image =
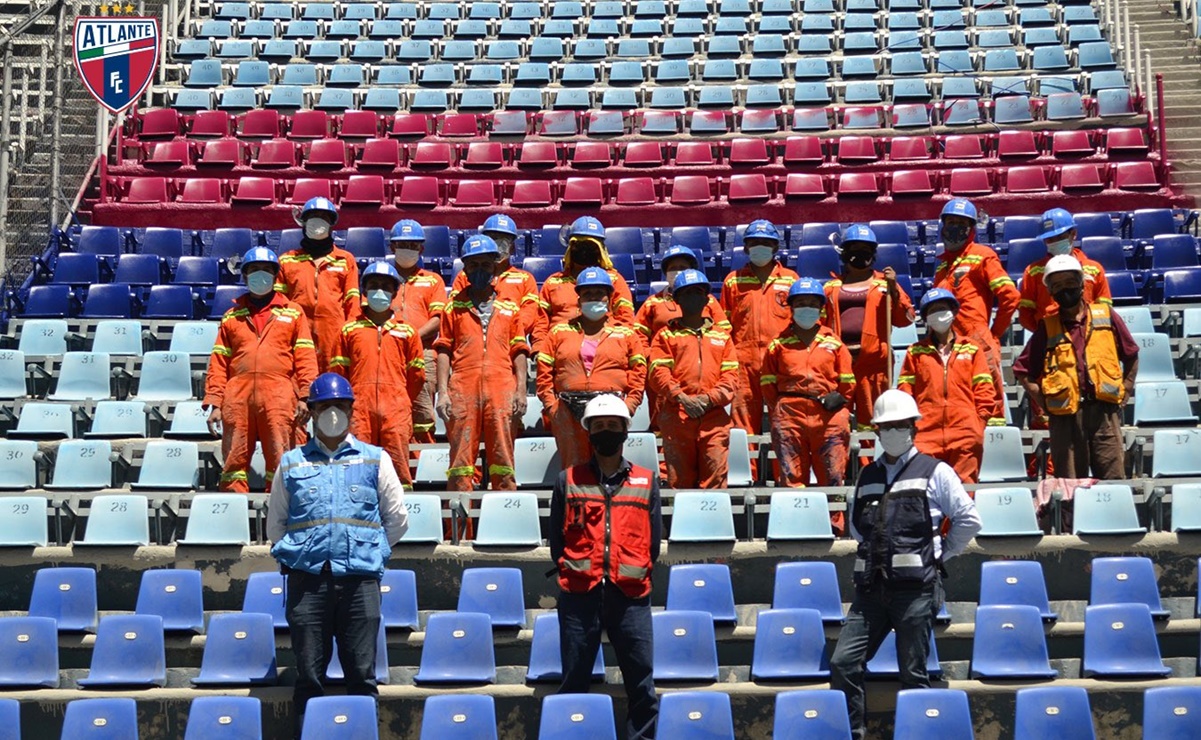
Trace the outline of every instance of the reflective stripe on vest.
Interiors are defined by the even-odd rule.
[[[624,482],[611,496],[607,496],[590,463],[567,469],[563,529],[564,554],[559,564],[559,584],[564,591],[580,593],[589,591],[606,578],[631,598],[645,597],[651,590],[650,536],[651,532],[650,515],[653,473],[638,466],[632,466]]]
[[[883,461],[877,461],[867,467],[862,474],[852,502],[851,516],[856,529],[862,537],[854,565],[854,582],[857,587],[869,587],[878,579],[888,584],[928,584],[938,578],[938,563],[934,551],[934,532],[927,493],[930,478],[940,461],[932,457],[919,453],[906,463],[891,487],[887,486]],[[877,521],[882,528],[877,532]]]
[[[1052,314],[1044,318],[1047,346],[1040,386],[1044,395],[1048,412],[1055,415],[1068,415],[1076,413],[1082,400],[1082,392],[1075,348],[1058,315]],[[1120,405],[1125,399],[1125,391],[1110,307],[1104,304],[1096,303],[1089,305],[1084,354],[1087,374],[1096,400]]]

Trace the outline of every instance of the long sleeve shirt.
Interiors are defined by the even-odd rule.
[[[566,470],[559,474],[552,492],[548,533],[548,541],[552,560],[557,566],[564,553],[564,533],[566,502]],[[657,474],[651,477],[651,492],[650,507],[651,527],[650,556],[652,564],[659,558],[662,536],[662,520],[660,491]],[[631,469],[631,462],[624,460],[621,468],[612,476],[602,475],[593,458],[588,464],[593,466],[607,496],[611,496],[623,484]]]

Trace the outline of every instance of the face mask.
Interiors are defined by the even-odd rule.
[[[393,295],[388,291],[382,289],[369,291],[367,297],[368,306],[372,311],[379,312],[384,312],[390,308],[392,301]]]
[[[494,275],[494,270],[489,268],[467,272],[467,278],[470,284],[474,288],[482,288],[490,285]]]
[[[275,277],[271,272],[265,271],[255,271],[246,276],[246,283],[249,290],[253,295],[260,296],[267,295],[273,291],[274,287]]]
[[[761,267],[767,265],[774,259],[774,248],[766,246],[752,246],[747,251],[749,260],[754,266]]]
[[[572,250],[572,261],[573,265],[581,267],[588,267],[599,266],[600,260],[600,255],[596,250],[587,248],[577,248]]]
[[[420,256],[419,250],[401,248],[395,250],[395,261],[398,266],[404,269],[410,269],[416,265]]]
[[[676,302],[680,307],[683,314],[688,315],[693,315],[701,313],[708,303],[709,296],[692,292],[676,298]]]
[[[1070,254],[1072,251],[1072,241],[1069,239],[1063,239],[1063,240],[1047,243],[1046,247],[1048,254],[1053,256],[1066,255]]]
[[[935,311],[929,313],[926,318],[926,322],[929,328],[939,334],[942,334],[949,330],[954,321],[955,315],[951,309]]]
[[[620,431],[605,430],[591,433],[589,437],[592,445],[597,454],[603,456],[610,457],[621,453],[622,447],[628,436],[628,432]]]
[[[810,307],[798,307],[793,309],[793,319],[797,326],[804,330],[812,329],[820,319],[821,309]]]
[[[1083,295],[1083,287],[1072,287],[1070,288],[1065,288],[1053,294],[1053,297],[1061,310],[1074,308],[1079,305]]]
[[[971,229],[971,225],[944,223],[941,229],[941,235],[945,248],[950,251],[957,251],[963,248],[967,244],[970,237]]]
[[[339,439],[345,435],[349,427],[350,419],[340,408],[331,407],[325,409],[318,415],[316,423],[317,429],[323,437]]]
[[[586,319],[594,321],[602,319],[608,314],[609,306],[607,301],[586,301],[580,306],[581,313]]]
[[[907,452],[914,444],[914,430],[910,428],[902,428],[900,429],[884,429],[876,431],[877,436],[885,453],[895,458],[900,456]]]
[[[499,259],[506,259],[512,252],[513,241],[512,237],[493,237],[499,251]]]
[[[863,252],[855,252],[851,253],[845,253],[840,257],[844,263],[856,269],[864,269],[872,266],[874,262],[874,254]]]
[[[675,281],[679,274],[681,274],[682,270],[671,270],[666,273],[666,279],[668,287],[671,288],[674,286]]]
[[[305,220],[304,224],[305,236],[314,240],[323,240],[329,237],[331,229],[331,223],[327,220],[322,218],[314,217]]]

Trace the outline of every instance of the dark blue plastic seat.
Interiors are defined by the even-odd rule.
[[[237,738],[237,740],[261,740],[262,724],[261,702],[258,698],[246,696],[202,696],[193,699],[188,711],[188,723],[185,732],[184,740],[217,740]]]
[[[821,613],[814,609],[771,609],[760,611],[758,615],[751,671],[752,680],[823,680],[829,677],[828,655],[826,655],[825,634]]]
[[[612,698],[604,694],[558,694],[545,697],[542,702],[538,738],[542,740],[575,740],[582,737],[591,740],[617,740]],[[662,708],[659,721],[662,727]]]
[[[161,618],[155,615],[135,615],[108,615],[99,622],[88,678],[79,680],[80,686],[130,686],[165,686],[166,674],[163,623]]]
[[[654,680],[717,680],[718,668],[715,636],[712,618],[708,612],[692,611],[665,611],[652,614],[654,637]]]
[[[444,694],[430,696],[425,699],[422,716],[420,740],[497,740],[497,723],[493,696],[468,694]]]
[[[559,622],[557,613],[540,614],[535,618],[531,648],[526,677],[527,682],[558,682],[562,680],[562,664]],[[592,673],[594,680],[603,680],[605,668],[603,660],[603,650],[598,650]]]
[[[431,615],[427,623],[419,670],[413,679],[419,683],[492,683],[496,676],[495,655],[493,645],[491,617],[485,613],[443,612]]]
[[[1144,694],[1143,737],[1161,740],[1189,740],[1193,738],[1201,737],[1201,687],[1191,686],[1177,686],[1147,689]]]
[[[243,613],[262,613],[271,615],[274,627],[278,629],[287,629],[284,577],[277,572],[257,572],[250,574],[246,582],[242,608]]]
[[[780,738],[804,738],[808,740],[851,740],[851,733],[846,704],[845,695],[840,691],[825,689],[809,689],[781,692],[776,695],[772,737]]]
[[[1042,618],[1037,607],[1024,605],[994,605],[979,607],[976,612],[971,669],[973,678],[1006,679],[1025,679],[1054,678],[1058,673],[1050,667]]]
[[[0,620],[0,687],[8,688],[35,687],[57,688],[59,684],[58,633],[55,620],[47,617],[30,616],[26,617],[7,617]]]
[[[199,675],[192,682],[197,685],[240,685],[273,684],[277,680],[275,633],[271,615],[252,612],[214,614],[209,622]]]
[[[1054,686],[1043,688],[1021,688],[1016,692],[1015,740],[1045,740],[1050,737],[1059,740],[1096,740],[1087,689],[1077,686]]]
[[[204,626],[201,574],[199,570],[170,568],[150,570],[143,573],[135,608],[135,614],[156,615],[162,619],[164,630],[202,633]]]
[[[67,702],[62,729],[61,740],[135,740],[139,739],[137,708],[135,700],[131,698],[105,698],[101,699],[78,699]]]
[[[953,689],[909,689],[898,692],[893,740],[927,740],[932,737],[937,737],[941,740],[974,740],[973,725],[966,691]]]
[[[375,698],[366,696],[322,696],[310,700],[306,708],[301,740],[379,740],[379,726]]]
[[[656,733],[666,738],[677,737],[705,738],[705,740],[734,740],[735,736],[730,698],[728,693],[717,691],[681,691],[664,694],[660,699]]]
[[[1146,604],[1153,618],[1166,619],[1170,613],[1161,605],[1154,565],[1151,559],[1143,557],[1097,557],[1092,560],[1090,595],[1089,605],[1094,606],[1109,604],[1137,603]]]
[[[457,610],[461,612],[488,613],[495,627],[521,627],[525,626],[524,593],[520,568],[464,568],[462,575]]]
[[[711,614],[715,622],[733,622],[737,619],[734,596],[729,567],[723,564],[679,564],[672,566],[669,575],[666,608],[670,610],[685,610],[704,611]]]
[[[1162,661],[1150,609],[1144,603],[1126,603],[1086,607],[1085,622],[1084,655],[1082,669],[1084,677],[1167,677],[1172,672]]]

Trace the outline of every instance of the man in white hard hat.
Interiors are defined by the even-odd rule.
[[[592,459],[561,472],[554,488],[550,509],[549,543],[560,586],[558,609],[563,678],[559,693],[588,693],[592,671],[604,629],[617,656],[628,700],[627,735],[631,740],[654,738],[658,706],[653,680],[653,636],[650,603],[651,571],[659,553],[662,528],[658,473],[630,463],[622,454],[630,419],[626,402],[608,393],[589,400],[581,420],[591,439]]]
[[[1138,369],[1139,347],[1120,316],[1106,303],[1084,301],[1085,272],[1080,262],[1071,255],[1055,255],[1047,263],[1043,277],[1047,291],[1058,305],[1058,311],[1045,316],[1014,363],[1014,373],[1033,402],[1049,413],[1050,458],[1056,477],[1073,478],[1094,477],[1109,480],[1126,478],[1123,432],[1121,428],[1123,407],[1133,393]]]
[[[887,390],[877,398],[872,419],[883,454],[862,472],[849,506],[850,532],[859,544],[854,569],[855,596],[830,661],[832,687],[845,692],[854,739],[861,740],[866,736],[864,675],[866,664],[874,655],[890,630],[895,631],[901,689],[929,688],[927,664],[931,626],[943,603],[942,580],[945,562],[963,551],[982,526],[975,507],[951,465],[916,451],[914,443],[919,412],[914,398],[900,390]],[[949,524],[945,537],[941,535],[945,519]]]

